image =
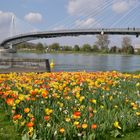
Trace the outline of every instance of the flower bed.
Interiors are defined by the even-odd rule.
[[[48,73],[37,74],[35,73],[20,73],[0,74],[0,103],[4,110],[8,112],[12,122],[13,122],[18,133],[23,137],[34,139],[44,139],[48,140],[55,139],[87,139],[92,140],[96,138],[100,139],[107,135],[115,137],[122,136],[127,132],[130,132],[139,129],[140,123],[140,75],[128,74],[124,74],[114,71],[110,72],[99,72],[91,73],[81,72],[77,72],[69,73],[71,72]]]

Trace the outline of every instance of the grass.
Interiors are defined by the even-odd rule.
[[[127,72],[127,73],[130,73],[130,74],[140,74],[140,70],[137,71],[134,71],[134,72]],[[126,73],[126,72],[125,73]]]
[[[9,118],[6,114],[6,113],[3,112],[1,108],[0,109],[0,140],[21,140],[21,139],[16,132],[12,123]]]
[[[104,137],[103,140],[140,140],[140,130],[135,130],[134,132],[130,132],[125,134],[124,136],[116,138],[111,137],[107,136]],[[99,138],[99,140],[100,140],[100,139]]]
[[[140,130],[135,130],[137,131],[131,132],[127,134],[126,135],[124,138],[120,138],[117,140],[139,140],[140,138]]]

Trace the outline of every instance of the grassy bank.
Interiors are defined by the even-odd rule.
[[[15,128],[12,122],[11,123],[9,116],[5,113],[7,112],[4,112],[3,108],[0,108],[0,140],[21,140],[21,138],[15,130]]]
[[[127,55],[136,55],[138,54],[133,54],[119,53],[114,53],[100,52],[84,51],[50,51],[46,52],[45,50],[17,50],[17,52],[31,53],[47,53],[58,54],[56,53],[60,54],[58,53],[62,54],[60,53],[64,54],[62,53],[68,54],[72,54],[70,53],[77,54],[109,54],[120,55],[124,55],[122,54]]]

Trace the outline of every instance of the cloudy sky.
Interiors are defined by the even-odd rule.
[[[107,28],[116,27],[121,28],[136,27],[140,27],[140,0],[11,0],[13,1],[5,0],[1,0],[0,7],[0,40],[4,39],[5,37],[21,33],[35,31],[40,30],[38,31],[55,30],[61,29],[82,28],[98,28],[96,27]],[[93,44],[95,40],[95,36],[84,36],[76,38],[70,37],[55,39],[46,39],[46,43],[57,42],[64,44],[76,44],[89,43]],[[110,37],[112,41],[112,44],[114,44],[120,40],[121,36],[113,36],[115,37]],[[139,39],[132,37],[134,43],[140,43]]]

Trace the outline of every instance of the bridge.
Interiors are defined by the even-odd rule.
[[[137,38],[140,34],[140,28],[98,28],[96,29],[79,29],[63,30],[58,30],[48,31],[38,32],[34,32],[23,34],[21,34],[7,38],[0,43],[0,44],[1,47],[5,47],[14,45],[24,42],[37,39],[44,38],[53,38],[57,37],[72,36],[89,35],[96,35],[101,34],[101,35],[105,34],[110,35],[135,35]]]

